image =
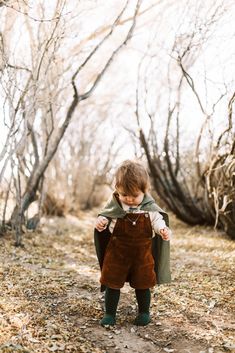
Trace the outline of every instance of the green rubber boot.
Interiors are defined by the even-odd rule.
[[[104,314],[104,316],[100,322],[101,325],[103,326],[110,325],[112,326],[116,324],[116,320],[114,316],[109,314]]]
[[[115,325],[116,321],[116,313],[120,295],[120,290],[118,289],[112,289],[107,287],[105,293],[105,312],[104,316],[100,322],[100,323],[102,326],[109,325]]]
[[[145,326],[149,324],[151,320],[150,318],[150,314],[148,313],[139,313],[135,320],[134,319],[134,324],[138,326]]]

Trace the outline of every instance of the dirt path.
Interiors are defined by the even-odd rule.
[[[189,227],[173,219],[172,224],[175,234],[172,243],[172,268],[173,282],[169,285],[161,286],[153,289],[152,312],[152,323],[147,327],[138,328],[132,323],[136,313],[136,305],[132,289],[126,285],[122,291],[118,313],[117,325],[112,328],[101,328],[99,323],[103,310],[103,296],[99,290],[99,270],[94,250],[92,230],[94,215],[83,215],[78,219],[70,216],[65,219],[50,219],[42,227],[42,231],[36,234],[25,234],[24,248],[14,248],[12,237],[0,238],[0,253],[2,260],[0,271],[1,286],[0,291],[0,352],[6,353],[11,352],[31,353],[58,352],[117,353],[150,352],[214,353],[235,351],[234,332],[235,327],[234,306],[234,273],[235,243],[230,241],[226,236],[201,227]]]

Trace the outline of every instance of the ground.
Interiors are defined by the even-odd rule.
[[[235,242],[231,241],[226,235],[210,228],[187,226],[171,216],[171,223],[174,235],[171,245],[172,284],[158,286],[152,290],[152,320],[149,326],[138,328],[132,324],[136,313],[136,306],[133,290],[126,285],[122,290],[116,326],[104,328],[98,324],[103,312],[103,295],[99,289],[99,269],[93,243],[93,228],[95,212],[81,214],[78,218],[70,216],[63,218],[44,219],[40,231],[33,233],[25,233],[23,241],[24,247],[15,249],[12,233],[0,239],[0,253],[1,259],[0,278],[1,282],[0,293],[0,353],[35,353],[61,352],[90,353],[135,353],[150,352],[214,353],[235,351],[234,330],[235,330],[234,277]]]

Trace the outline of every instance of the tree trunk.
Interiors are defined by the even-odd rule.
[[[104,40],[99,43],[80,67],[76,71],[72,77],[71,83],[74,91],[73,99],[69,107],[64,121],[57,134],[48,149],[46,154],[41,162],[37,161],[35,168],[32,172],[27,184],[26,188],[21,199],[17,204],[11,216],[11,223],[15,229],[21,229],[21,225],[24,213],[32,202],[36,199],[36,195],[40,181],[44,174],[58,147],[60,142],[63,137],[66,130],[80,101],[84,100],[90,97],[98,85],[114,59],[117,55],[123,46],[125,46],[132,36],[136,23],[136,18],[141,4],[141,0],[137,0],[135,10],[130,28],[127,33],[123,41],[112,53],[101,71],[97,75],[90,89],[82,94],[78,94],[75,80],[83,67],[98,49],[103,44]],[[120,15],[114,23],[113,28],[117,23]],[[113,27],[108,35],[108,36],[112,34]],[[125,5],[121,15],[126,7]]]

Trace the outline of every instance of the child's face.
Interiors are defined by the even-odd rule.
[[[144,197],[144,193],[140,190],[139,190],[133,195],[128,195],[123,192],[121,188],[120,190],[118,190],[119,197],[120,201],[124,203],[129,206],[135,207],[139,205],[142,201]]]

